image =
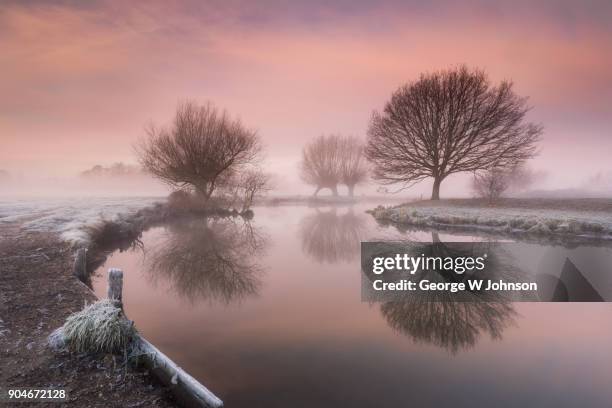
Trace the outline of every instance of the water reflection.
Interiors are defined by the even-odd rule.
[[[481,334],[489,334],[492,339],[499,340],[505,328],[514,323],[515,312],[512,303],[498,302],[425,302],[409,300],[405,301],[384,303],[380,309],[381,313],[391,327],[401,333],[409,337],[416,343],[428,343],[445,349],[454,354],[460,351],[473,348]]]
[[[168,225],[162,240],[146,252],[145,265],[155,285],[162,280],[169,283],[172,291],[182,298],[194,303],[204,300],[228,304],[257,294],[261,285],[260,277],[262,269],[257,260],[266,247],[266,240],[258,229],[243,219],[199,218],[181,220]]]
[[[457,303],[434,301],[410,305],[410,298],[373,305],[360,301],[359,255],[351,263],[319,264],[313,255],[303,251],[301,224],[294,221],[315,214],[311,207],[258,207],[254,224],[264,229],[270,243],[261,262],[265,269],[258,295],[227,307],[224,303],[201,301],[195,305],[184,302],[181,296],[166,293],[171,277],[163,271],[157,272],[158,286],[152,285],[151,272],[142,262],[142,251],[114,252],[94,284],[97,293],[103,297],[106,289],[106,269],[118,266],[127,271],[124,289],[127,313],[147,338],[232,407],[293,406],[335,407],[342,404],[353,407],[401,407],[410,404],[421,407],[448,406],[450,400],[455,408],[507,406],[611,407],[612,393],[606,381],[612,375],[611,358],[612,327],[608,323],[611,311],[607,304],[566,304],[485,302]],[[532,244],[502,247],[511,251],[522,270],[537,273],[541,265],[549,256],[556,264],[541,267],[558,279],[566,250]],[[394,229],[381,229],[372,218],[366,215],[366,232],[361,239],[375,241],[408,238]],[[143,234],[144,246],[150,256],[164,238],[174,238],[168,227],[157,227]],[[570,257],[595,288],[612,287],[612,279],[596,279],[584,264]],[[481,235],[457,236],[441,233],[441,241],[481,241]],[[416,231],[409,238],[430,242],[430,232]],[[600,247],[587,254],[590,260]],[[606,265],[610,265],[611,254],[606,254]],[[337,216],[342,216],[347,209],[338,209]],[[190,238],[184,237],[185,245],[191,245]],[[333,272],[322,274],[317,269]]]
[[[366,215],[355,213],[352,208],[339,215],[335,208],[327,211],[316,210],[316,212],[303,218],[300,225],[300,234],[303,252],[321,263],[349,262],[357,258],[360,252],[360,241],[365,239],[366,233]]]
[[[416,343],[429,343],[447,350],[452,354],[473,348],[481,335],[488,334],[492,340],[501,340],[504,329],[515,323],[516,313],[511,298],[499,291],[483,291],[473,292],[469,291],[454,293],[447,291],[419,291],[412,293],[404,293],[396,300],[383,303],[380,308],[381,313],[391,328],[409,337]],[[432,282],[461,282],[471,278],[491,280],[503,280],[509,282],[520,282],[527,274],[513,263],[511,256],[495,243],[489,243],[486,277],[479,271],[465,273],[461,275],[443,270],[419,270],[414,276],[418,280],[426,279]],[[465,244],[446,244],[441,241],[437,233],[432,232],[432,243],[409,243],[407,252],[413,256],[424,255],[428,257],[454,258],[475,256]]]

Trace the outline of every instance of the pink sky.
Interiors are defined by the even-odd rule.
[[[609,155],[612,150],[612,35],[609,22],[612,17],[612,7],[605,2],[544,1],[533,7],[529,2],[401,2],[311,2],[255,2],[235,0],[179,3],[148,2],[138,5],[121,1],[99,2],[78,6],[79,2],[39,3],[8,2],[0,12],[0,168],[22,175],[71,176],[97,163],[107,165],[117,161],[136,162],[131,147],[149,121],[162,124],[170,120],[177,102],[186,98],[216,103],[258,130],[267,148],[266,160],[271,170],[282,174],[278,181],[280,188],[297,184],[297,163],[303,143],[320,134],[334,132],[364,136],[372,110],[380,110],[393,90],[422,73],[464,63],[487,70],[493,80],[514,79],[518,93],[529,96],[534,108],[529,117],[546,127],[541,154],[531,166],[548,172],[547,188],[576,187],[597,173],[612,172]]]

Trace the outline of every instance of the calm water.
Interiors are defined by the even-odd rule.
[[[110,266],[124,269],[124,299],[126,311],[143,335],[224,400],[227,407],[375,407],[577,407],[612,407],[612,304],[513,303],[501,308],[473,307],[471,303],[452,306],[455,310],[417,314],[398,303],[365,303],[361,301],[360,240],[399,238],[432,241],[432,232],[399,232],[395,228],[378,226],[360,205],[352,208],[324,208],[292,207],[258,208],[250,226],[238,220],[190,220],[152,229],[143,235],[141,247],[110,256],[94,281],[94,290],[102,297],[105,293],[105,272]],[[527,271],[557,262],[560,248],[525,244],[525,250],[532,255],[516,261]],[[438,234],[441,241],[482,240],[476,236]],[[599,248],[593,250],[609,258],[611,250]]]

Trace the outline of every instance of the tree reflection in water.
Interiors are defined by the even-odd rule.
[[[383,303],[379,309],[391,328],[409,337],[417,343],[428,343],[445,349],[454,354],[474,347],[482,334],[487,334],[494,340],[501,340],[504,329],[515,323],[516,313],[511,299],[502,292],[490,291],[457,293],[453,294],[447,291],[420,291],[404,295],[396,301]],[[520,281],[525,275],[523,271],[509,263],[505,253],[493,243],[488,253],[490,261],[494,262],[495,267],[486,269],[487,276],[477,277],[491,280]],[[432,244],[413,246],[413,253],[417,256],[423,253],[427,256],[456,257],[466,256],[465,251],[446,245],[439,240],[437,233],[432,232]],[[467,274],[461,275],[436,271],[418,271],[416,280],[427,279],[431,282],[443,282],[460,281],[477,276]]]
[[[454,354],[462,350],[467,350],[475,346],[479,336],[483,333],[488,333],[492,339],[501,339],[503,330],[514,321],[515,312],[512,303],[500,302],[446,302],[401,301],[384,303],[380,309],[382,314],[392,328],[403,334],[408,336],[418,343],[429,343],[445,349]]]
[[[300,227],[300,235],[302,243],[302,250],[309,256],[322,263],[350,262],[359,256],[361,240],[365,238],[366,232],[366,217],[361,214],[355,214],[352,209],[347,210],[344,214],[338,215],[335,209],[320,212],[317,208],[316,213],[307,216],[302,219]]]
[[[261,285],[260,276],[263,270],[256,260],[262,255],[266,245],[266,240],[255,227],[245,220],[238,218],[199,218],[182,220],[168,224],[162,241],[146,253],[145,264],[154,283],[163,280],[169,282],[171,289],[179,296],[193,303],[205,300],[227,304],[251,296],[257,295]]]

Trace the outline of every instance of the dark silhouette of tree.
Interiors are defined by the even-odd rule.
[[[226,112],[221,112],[211,104],[200,106],[193,102],[186,102],[179,105],[171,126],[159,128],[151,126],[147,129],[148,137],[142,140],[136,149],[141,165],[155,177],[176,188],[193,188],[199,196],[206,200],[210,198],[218,187],[222,186],[238,174],[256,164],[261,150],[260,141],[255,131],[245,128],[239,120],[230,119]]]
[[[385,184],[404,183],[404,188],[430,177],[434,180],[431,199],[439,199],[440,184],[449,174],[487,169],[494,165],[504,167],[526,160],[536,154],[536,144],[542,133],[542,126],[524,121],[529,108],[526,98],[514,94],[512,82],[504,81],[494,87],[484,72],[463,66],[456,69],[421,75],[419,79],[401,87],[394,93],[382,112],[373,114],[368,132],[366,155],[374,165],[373,177]]]
[[[350,136],[342,138],[341,143],[341,182],[347,186],[349,196],[353,198],[355,186],[365,181],[368,175],[368,169],[366,159],[364,153],[364,145],[355,137]]]
[[[170,224],[167,228],[167,235],[161,244],[146,253],[146,265],[154,281],[161,279],[168,281],[172,289],[181,297],[193,303],[204,300],[221,302],[227,304],[258,293],[261,284],[260,277],[262,270],[258,260],[265,248],[266,240],[254,227],[247,222],[238,223],[229,219],[199,218],[195,219],[184,219]]]

